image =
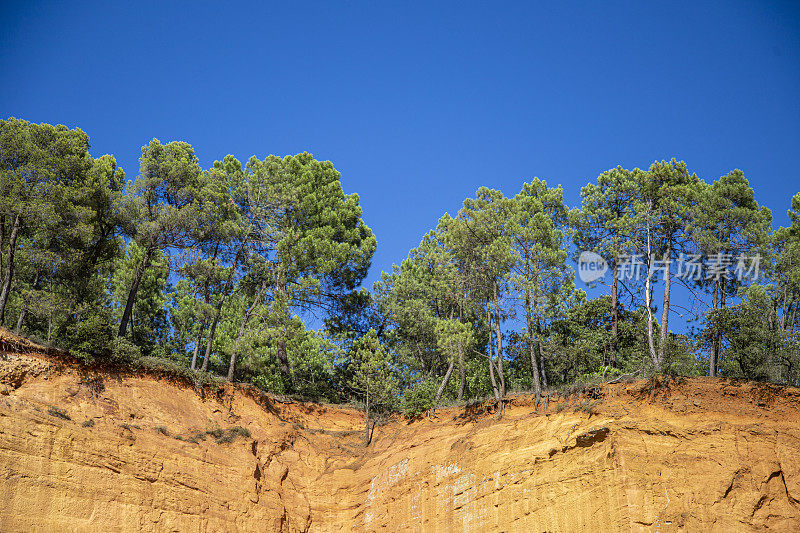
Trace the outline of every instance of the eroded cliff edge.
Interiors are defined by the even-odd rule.
[[[483,406],[439,410],[435,420],[395,419],[377,428],[370,448],[361,447],[363,416],[355,410],[313,404],[285,403],[244,388],[229,387],[201,394],[193,387],[158,377],[124,375],[83,368],[46,355],[5,353],[0,360],[0,531],[599,531],[800,530],[800,390],[706,379],[609,385],[587,391],[582,397],[552,399],[546,409],[535,410],[530,397],[514,397],[499,421]]]

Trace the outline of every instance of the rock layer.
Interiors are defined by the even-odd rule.
[[[570,398],[552,398],[546,408],[537,410],[529,396],[512,397],[500,420],[484,405],[439,410],[434,420],[395,418],[376,428],[371,447],[363,448],[363,416],[357,411],[340,407],[280,401],[243,387],[227,387],[201,396],[195,388],[155,377],[128,377],[77,367],[43,356],[6,354],[0,365],[0,531],[714,531],[800,530],[800,397],[798,390],[706,379],[607,385]]]

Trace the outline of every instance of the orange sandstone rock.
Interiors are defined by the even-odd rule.
[[[477,407],[441,409],[437,421],[396,418],[377,428],[370,448],[362,447],[362,413],[347,408],[267,400],[239,386],[202,398],[195,389],[152,377],[120,377],[57,364],[43,356],[7,354],[0,361],[0,383],[7,394],[0,396],[0,531],[531,531],[800,531],[800,391],[710,379],[612,385],[592,391],[596,404],[573,398],[552,398],[547,409],[536,411],[531,397],[512,397],[501,420]],[[236,433],[229,443],[218,438],[240,425],[251,435]]]

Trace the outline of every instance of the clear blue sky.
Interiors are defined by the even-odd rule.
[[[790,197],[800,190],[800,4],[787,2],[663,2],[509,3],[321,2],[317,3],[161,2],[9,2],[0,2],[0,116],[81,127],[90,135],[93,156],[112,152],[131,178],[136,176],[141,146],[153,138],[191,142],[205,167],[230,152],[245,161],[250,155],[312,153],[319,159],[330,159],[342,173],[344,191],[360,193],[365,219],[376,234],[379,246],[367,284],[404,257],[445,211],[454,212],[482,184],[515,195],[524,180],[537,176],[564,187],[568,203],[578,203],[580,187],[611,166],[646,167],[655,159],[681,158],[700,176],[710,181],[736,167],[744,170],[762,203],[772,208],[777,224],[785,224]]]

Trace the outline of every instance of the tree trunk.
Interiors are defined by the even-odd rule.
[[[292,387],[291,371],[286,350],[285,326],[280,330],[277,342],[277,356],[281,373],[287,384],[290,390]],[[279,285],[278,283],[276,298],[281,302],[288,306],[287,302],[288,298],[285,282],[282,275]],[[288,317],[288,308],[285,313]]]
[[[489,333],[489,353],[490,375],[494,393],[498,403],[498,412],[501,417],[504,410],[504,388],[502,372],[502,367],[496,366],[493,360],[492,327],[491,313],[488,301],[486,305],[487,310]],[[499,382],[495,379],[494,372],[495,368],[497,371]],[[495,333],[496,335],[501,332],[498,326]],[[500,363],[500,354],[498,354],[498,363]],[[497,343],[502,347],[501,340]]]
[[[436,402],[439,401],[451,377],[455,364],[455,359],[452,354],[448,354],[448,357],[450,360],[448,368],[441,384],[437,391],[435,398]],[[454,308],[451,308],[449,316],[449,320],[452,321],[454,314]]]
[[[720,302],[719,309],[723,311],[726,307],[725,279],[724,277],[720,279]],[[716,347],[717,351],[716,364],[719,365],[719,359],[721,355],[722,332],[718,329],[716,332]]]
[[[502,334],[500,324],[499,305],[497,291],[497,282],[495,281],[493,285],[495,314],[495,324],[497,340],[497,355],[498,359],[497,368],[500,381],[500,387],[501,397],[504,397],[506,392],[505,385],[503,363],[503,357]]]
[[[651,299],[652,293],[650,286],[649,267],[648,268],[648,277],[645,288],[645,296],[648,322],[647,326],[648,346],[650,354],[656,373],[661,373],[661,367],[656,350],[654,340],[653,322],[654,318],[653,316]]]
[[[9,239],[8,248],[8,257],[5,272],[3,276],[2,290],[0,292],[0,325],[4,324],[5,312],[14,272],[14,262],[16,243],[21,225],[21,218],[22,210],[16,216]]]
[[[206,327],[207,323],[205,315],[205,310],[202,310],[198,315],[196,319],[201,325],[198,335],[198,342],[194,350],[193,363],[192,369],[196,371],[197,367],[194,361],[199,355],[200,343],[202,339],[202,334]],[[210,285],[211,281],[210,276],[206,275],[201,292],[204,304],[208,304],[210,299]],[[219,252],[219,243],[216,244],[213,253],[210,258],[210,263],[214,263]]]
[[[198,332],[195,346],[192,359],[191,366],[192,371],[197,369],[197,360],[200,346],[202,338],[202,333],[205,327],[205,323],[201,323]]]
[[[490,380],[495,397],[498,403],[502,402],[502,398],[498,387],[494,372],[493,353],[492,325],[491,314],[488,302],[486,304],[488,331],[488,356],[490,376]]]
[[[148,268],[151,257],[154,250],[149,246],[147,247],[142,261],[137,268],[127,299],[126,306],[121,321],[118,333],[118,336],[121,337],[125,335],[132,313],[140,282],[146,269]]]
[[[3,285],[4,275],[4,267],[3,269],[4,261],[4,249],[5,227],[5,223],[6,219],[5,215],[0,215],[0,287],[4,286]]]
[[[715,321],[712,339],[712,343],[709,361],[709,376],[714,378],[717,374],[719,351],[718,343],[719,337],[718,325]],[[712,311],[716,310],[718,306],[719,286],[719,280],[716,280],[714,284],[713,303]]]
[[[18,335],[20,334],[22,326],[26,312],[26,306],[23,304],[22,308],[21,308],[15,328],[14,333]]]
[[[525,294],[525,302],[529,352],[533,379],[533,383],[534,391],[537,403],[541,396],[541,384],[539,372],[539,367],[536,352],[536,340],[534,334],[534,329],[531,305],[530,290],[526,287]]]
[[[647,228],[647,243],[648,265],[645,289],[645,299],[648,318],[647,330],[648,336],[648,345],[651,358],[656,372],[661,373],[661,365],[655,348],[653,334],[653,317],[651,301],[652,294],[651,291],[651,285],[653,257],[651,251],[650,230],[649,219],[648,217]]]
[[[435,398],[435,401],[438,403],[451,377],[454,367],[454,360],[451,360],[449,364],[448,368],[440,386],[437,391]]]
[[[466,372],[464,358],[464,353],[463,346],[459,343],[459,369],[460,379],[457,399],[459,402],[463,400],[465,390]]]
[[[237,252],[235,258],[218,303],[215,314],[208,335],[202,371],[206,373],[208,366],[208,362],[210,358],[213,342],[215,335],[216,328],[218,324],[224,304],[227,298],[236,268],[240,256],[241,248]]]
[[[545,368],[545,360],[542,340],[540,337],[539,344],[539,355],[540,371],[542,383],[542,387],[546,390],[548,386],[547,378]]]
[[[415,344],[416,352],[418,359],[420,363],[421,371],[430,375],[431,373],[431,369],[427,367],[424,357],[422,353],[421,348],[419,341],[415,338]]]
[[[658,351],[659,359],[659,363],[663,364],[665,360],[665,354],[667,342],[668,327],[670,304],[671,280],[671,246],[672,242],[670,238],[663,259],[665,263],[664,280],[664,292],[662,308],[662,320],[661,324]]]
[[[459,402],[463,400],[465,390],[466,376],[466,372],[464,354],[465,347],[462,341],[459,341],[459,351],[458,355],[459,359],[459,375],[460,379],[457,399]],[[463,321],[463,304],[459,303],[459,321]]]
[[[365,433],[364,446],[367,447],[370,442],[370,433],[369,400],[369,383],[367,382],[366,396],[365,401],[365,422],[366,420],[365,429]]]
[[[612,337],[610,359],[610,366],[613,368],[617,368],[618,351],[618,296],[618,265],[616,259],[613,264],[611,293],[612,319]]]
[[[15,333],[19,335],[21,330],[28,306],[29,298],[23,298],[19,316],[16,325],[15,329]],[[40,276],[39,270],[37,269],[32,286],[32,290],[36,290]]]
[[[228,381],[233,381],[236,361],[237,359],[240,342],[247,324],[254,310],[260,303],[261,298],[265,289],[265,285],[263,283],[252,304],[249,306],[244,315],[235,341],[234,350],[231,356],[227,378]]]

